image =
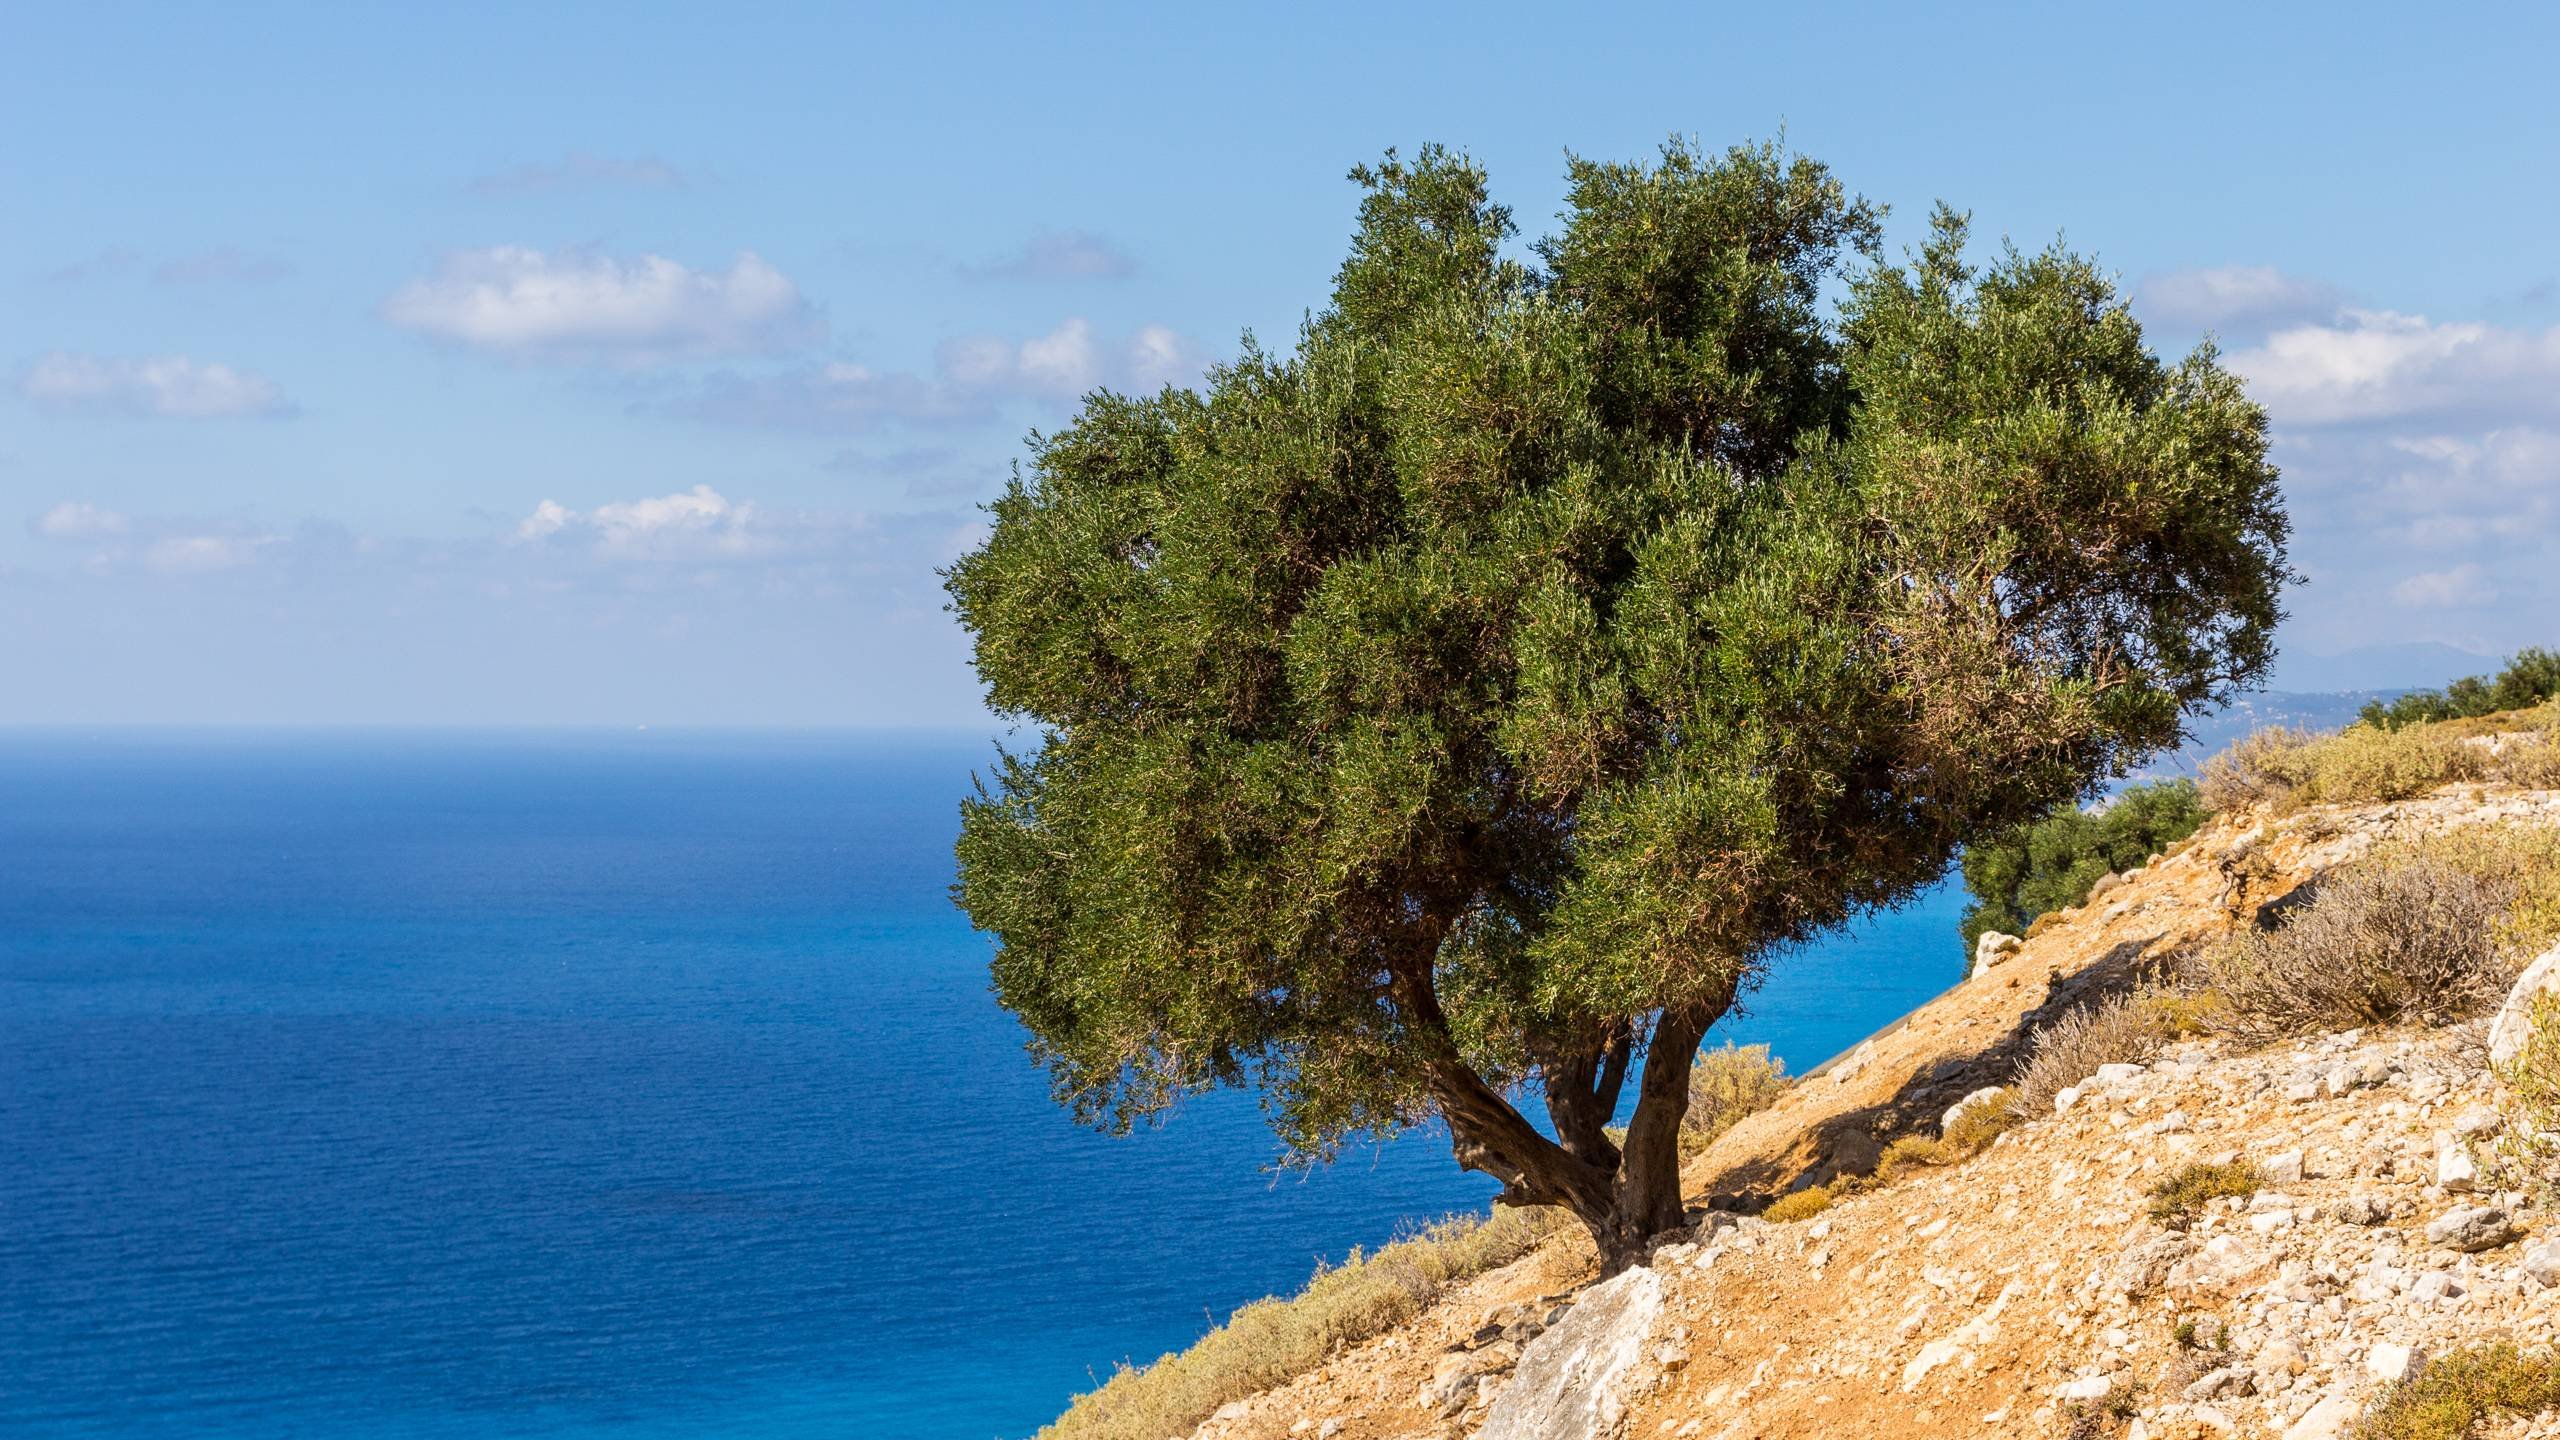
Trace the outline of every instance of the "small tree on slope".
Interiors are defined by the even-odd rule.
[[[1710,157],[1674,143],[1652,167],[1572,162],[1564,226],[1526,265],[1503,254],[1514,228],[1473,163],[1437,148],[1352,172],[1365,194],[1349,257],[1287,357],[1254,346],[1195,391],[1093,396],[994,504],[988,537],[946,577],[995,708],[1038,725],[1037,748],[1004,757],[964,813],[957,899],[998,942],[994,982],[1080,1117],[1123,1126],[1210,1086],[1258,1085],[1278,1135],[1301,1158],[1439,1117],[1462,1165],[1499,1178],[1509,1201],[1569,1206],[1617,1268],[1682,1218],[1677,1136],[1700,1038],[1782,949],[1936,881],[1961,842],[2035,818],[2179,738],[2183,714],[2259,679],[2268,664],[2287,534],[2260,413],[2208,349],[2164,366],[2100,271],[2060,249],[1967,267],[1964,222],[1946,211],[1909,267],[1877,262],[1878,215],[1813,162],[1761,146]],[[1637,1095],[1622,1145],[1605,1133],[1631,1082]],[[1846,275],[1840,321],[1825,323],[1821,286]]]

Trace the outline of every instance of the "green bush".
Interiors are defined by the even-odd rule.
[[[2547,1352],[2529,1355],[2510,1344],[2499,1343],[2458,1350],[2432,1360],[2420,1373],[2398,1384],[2353,1433],[2360,1440],[2461,1440],[2482,1421],[2498,1415],[2534,1416],[2560,1405],[2560,1356]]]
[[[1961,868],[1974,902],[1961,923],[1968,958],[1978,936],[1992,929],[2020,935],[2041,915],[2081,904],[2099,877],[2134,868],[2196,830],[2209,815],[2193,782],[2177,779],[2129,787],[2104,809],[2094,814],[2069,805],[2028,826],[2012,830],[1994,840],[1966,847]]]
[[[2181,1230],[2194,1221],[2212,1199],[2228,1196],[2246,1197],[2255,1193],[2263,1181],[2255,1165],[2243,1160],[2225,1164],[2191,1163],[2158,1183],[2151,1192],[2150,1217],[2156,1222]]]
[[[2470,676],[2455,681],[2444,690],[2417,690],[2388,701],[2369,701],[2360,712],[2361,723],[2387,730],[2413,724],[2474,717],[2527,708],[2560,694],[2560,654],[2534,646],[2521,651],[2495,676]]]

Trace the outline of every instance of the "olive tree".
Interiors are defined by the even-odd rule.
[[[956,898],[996,943],[994,984],[1080,1117],[1123,1126],[1214,1086],[1254,1086],[1289,1153],[1320,1160],[1352,1138],[1442,1120],[1460,1165],[1497,1177],[1509,1202],[1568,1206],[1617,1266],[1682,1219],[1677,1134],[1701,1037],[1787,948],[1939,880],[1962,843],[2039,817],[2179,739],[2184,715],[2262,677],[2285,580],[2285,522],[2260,412],[2209,348],[2165,364],[2100,269],[2059,248],[1968,263],[1964,220],[1941,208],[1923,250],[1899,266],[1881,258],[1878,214],[1814,161],[1760,145],[1715,155],[1675,142],[1651,165],[1572,161],[1560,230],[1524,251],[1479,166],[1437,147],[1351,172],[1364,193],[1347,260],[1286,355],[1246,341],[1198,390],[1091,395],[994,502],[985,541],[946,575],[992,706],[1035,730],[965,805]]]

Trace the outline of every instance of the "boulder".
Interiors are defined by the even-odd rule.
[[[1494,1401],[1477,1440],[1576,1440],[1610,1434],[1622,1423],[1650,1348],[1651,1332],[1663,1309],[1663,1285],[1656,1271],[1636,1267],[1584,1291],[1575,1305],[1523,1351],[1510,1379]]]
[[[2556,944],[2527,966],[2519,977],[2493,1019],[2488,1034],[2489,1057],[2493,1066],[2509,1064],[2521,1053],[2531,1029],[2531,1012],[2535,998],[2546,993],[2560,997],[2560,944]]]
[[[1954,1127],[1961,1116],[1969,1110],[1998,1099],[2002,1093],[2001,1087],[1993,1086],[1978,1089],[1968,1094],[1945,1111],[1942,1116],[1941,1135]]]
[[[1972,974],[1978,976],[2015,955],[2024,943],[2019,937],[1994,930],[1985,932],[1977,939]]]
[[[2514,1240],[2520,1232],[2505,1211],[2494,1207],[2473,1206],[2457,1208],[2427,1225],[2426,1236],[2431,1244],[2468,1253],[2491,1249]]]

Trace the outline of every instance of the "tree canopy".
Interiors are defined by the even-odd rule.
[[[2498,674],[2469,676],[2455,680],[2443,690],[2419,689],[2386,700],[2374,699],[2362,706],[2359,722],[2389,731],[2410,724],[2481,716],[2531,707],[2560,694],[2560,653],[2540,647],[2528,647],[2518,652]]]
[[[993,707],[1036,728],[1037,743],[1001,758],[964,814],[957,899],[997,943],[994,982],[1080,1116],[1122,1125],[1211,1086],[1257,1086],[1281,1140],[1305,1157],[1439,1116],[1461,1163],[1501,1178],[1512,1200],[1572,1206],[1614,1257],[1679,1220],[1676,1135],[1698,1039],[1782,949],[1937,880],[1962,842],[2041,816],[2180,737],[2182,715],[2258,680],[2270,660],[2287,533],[2260,412],[2208,348],[2164,364],[2103,272],[2061,247],[1968,262],[1965,219],[1941,207],[1919,255],[1885,263],[1878,212],[1816,162],[1763,144],[1713,154],[1675,141],[1650,165],[1572,160],[1562,228],[1524,251],[1478,165],[1438,146],[1358,168],[1359,221],[1329,297],[1282,355],[1251,340],[1197,390],[1092,395],[994,502],[987,538],[946,577]],[[1623,1146],[1605,1133],[1634,1077],[1637,1095]]]
[[[2095,813],[2067,801],[2044,819],[1964,846],[1960,867],[1973,901],[1960,925],[1966,960],[1970,962],[1975,941],[1988,930],[2021,935],[2038,916],[2081,904],[2100,877],[2135,868],[2195,831],[2211,815],[2192,780],[2172,779],[2128,787]]]

